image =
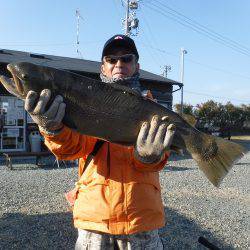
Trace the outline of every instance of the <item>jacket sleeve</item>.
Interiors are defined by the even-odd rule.
[[[166,164],[168,159],[170,155],[170,152],[166,152],[163,159],[160,162],[151,164],[146,164],[141,162],[135,158],[134,153],[134,149],[133,147],[131,158],[132,156],[133,166],[134,166],[136,170],[146,172],[154,172],[162,170]]]
[[[45,140],[45,144],[54,155],[60,160],[72,160],[84,157],[90,153],[94,146],[97,139],[93,137],[82,135],[76,132],[65,126],[64,126],[60,132],[58,134],[52,135],[47,134],[41,131],[40,131],[43,136]]]

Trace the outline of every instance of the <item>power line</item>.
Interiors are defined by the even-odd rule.
[[[152,42],[152,43],[149,41],[150,40],[146,38],[149,42],[150,45],[153,43],[157,44],[156,43],[156,39],[155,39],[152,31],[150,27],[148,22],[147,21],[146,17],[144,15],[142,10],[141,12],[144,22],[145,23],[148,30],[150,34],[150,36],[149,36]],[[165,64],[165,60],[163,64],[163,58],[162,54],[158,54],[158,57],[161,62],[162,65]]]
[[[248,102],[245,100],[246,101],[242,100],[241,100],[229,97],[221,96],[216,96],[208,94],[196,92],[190,91],[185,90],[187,91],[184,92],[188,93],[201,96],[205,96],[218,99],[223,99],[230,100],[228,99],[240,102]]]
[[[174,17],[167,16],[166,13],[162,13],[162,7],[159,6],[154,3],[155,4],[151,4],[155,7],[159,9],[157,10],[153,9],[155,8],[150,8],[160,13],[166,17],[171,19],[195,31],[200,34],[204,35],[209,38],[234,50],[245,55],[250,56],[250,51],[232,43],[230,44],[222,38],[217,35],[214,34],[204,28],[202,28],[206,26],[196,25],[194,21],[190,22],[190,21],[184,19],[178,15],[175,14],[165,10],[168,14],[172,15]],[[191,20],[192,19],[186,18],[187,19]],[[164,6],[166,5],[161,4]]]
[[[159,52],[167,54],[171,56],[176,57],[177,55],[170,52],[168,52],[165,50],[157,48],[151,45],[145,44],[147,43],[142,42],[138,41],[140,42],[136,42],[142,44],[142,46],[146,47],[159,51]]]
[[[186,59],[192,63],[197,64],[203,67],[205,67],[212,70],[217,71],[228,74],[243,78],[250,79],[250,76],[246,76],[241,74],[236,73],[222,69],[212,66],[201,63],[198,62],[190,59]]]
[[[12,44],[13,43],[4,44],[0,44],[0,46],[70,46],[68,45],[72,46],[72,42],[68,43],[59,43],[43,44],[22,44],[14,43]]]
[[[230,72],[223,69],[220,69],[213,66],[203,64],[193,60],[189,59],[186,59],[189,61],[195,64],[197,64],[201,66],[206,67],[213,70],[222,72],[228,74],[233,75],[244,78],[249,79],[250,79],[250,77],[249,76],[245,76],[241,74]],[[240,45],[240,44],[221,35],[215,32],[210,29],[205,27],[205,26],[198,23],[199,22],[194,21],[191,19],[185,16],[171,8],[166,5],[165,5],[156,0],[154,1],[158,2],[159,2],[159,3],[167,8],[168,8],[182,16],[201,26],[222,37]],[[166,51],[162,49],[157,48],[151,45],[151,42],[149,46],[147,46],[144,42],[143,44],[142,42],[143,46],[148,47],[157,51],[163,53],[168,54],[168,55],[176,57],[177,55]],[[145,20],[145,16],[144,18],[145,22],[152,37],[153,39],[154,37],[153,33],[151,30],[148,24],[146,18]],[[247,49],[249,48],[244,47]]]
[[[211,70],[218,71],[223,73],[232,75],[243,78],[250,79],[250,76],[246,76],[238,73],[236,73],[219,68],[209,65],[201,63],[197,61],[187,58],[186,60],[194,64],[197,64],[203,67],[207,68]],[[142,44],[142,46],[153,49],[153,50],[157,50],[157,51],[168,55],[176,58],[178,55],[167,51],[165,50],[154,47],[152,45],[148,45],[142,42],[137,42],[140,44]]]
[[[148,5],[144,3],[144,7],[145,6],[154,11],[161,14],[162,15],[169,19],[171,19],[180,24],[196,32],[209,38],[214,41],[232,49],[233,50],[246,56],[250,57],[250,53],[244,49],[237,47],[236,45],[230,44],[222,39],[222,38],[217,37],[214,35],[203,29],[202,29],[196,25],[193,24],[187,21],[182,19],[179,17],[168,11],[167,11],[163,12],[161,7],[158,6],[153,3],[150,4],[154,6],[154,7]],[[166,13],[164,12],[168,12],[171,16],[166,15]]]
[[[72,42],[58,43],[25,43],[27,42],[21,43],[23,42],[19,43],[15,43],[16,42],[12,43],[0,43],[0,46],[64,46],[71,45],[72,47]],[[105,41],[101,40],[97,40],[93,41],[84,41],[84,44],[91,44],[98,43],[102,43]]]
[[[160,67],[161,66],[158,61],[154,54],[153,55],[152,51],[148,50],[147,51],[150,55],[154,62]],[[148,39],[147,35],[145,37],[148,42],[150,43],[150,41]],[[143,27],[142,29],[141,27],[142,32],[144,32],[146,34],[144,31]],[[139,41],[138,43],[140,43]]]
[[[154,1],[157,2],[161,5],[173,12],[180,16],[184,17],[183,18],[188,20],[205,30],[208,31],[213,34],[219,37],[224,40],[233,44],[240,47],[240,48],[244,48],[249,54],[250,50],[248,47],[247,47],[233,40],[218,33],[214,31],[206,26],[201,24],[194,20],[186,16],[172,8],[165,4],[157,0]]]

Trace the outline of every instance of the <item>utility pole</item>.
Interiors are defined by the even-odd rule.
[[[168,74],[168,72],[170,72],[172,68],[170,65],[165,65],[161,68],[163,68],[163,71],[162,76],[167,78]]]
[[[183,114],[183,94],[184,78],[184,54],[187,54],[187,51],[183,48],[181,48],[181,60],[180,65],[181,63],[180,68],[180,82],[183,84],[181,90],[181,114]]]
[[[125,19],[123,19],[123,26],[125,31],[125,35],[128,36],[134,35],[134,36],[138,34],[139,24],[139,20],[140,19],[136,18],[136,11],[138,8],[138,0],[126,0],[126,11]],[[134,30],[135,30],[135,33],[131,32]]]

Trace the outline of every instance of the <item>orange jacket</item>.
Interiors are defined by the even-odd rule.
[[[157,164],[143,164],[134,158],[134,147],[129,147],[105,142],[100,149],[81,177],[81,171],[87,156],[92,151],[97,139],[93,137],[82,135],[64,126],[61,132],[57,135],[48,135],[44,134],[45,139],[45,143],[52,152],[60,159],[71,160],[80,158],[79,165],[79,180],[77,184],[80,188],[74,207],[73,213],[74,223],[75,227],[83,229],[94,230],[114,234],[129,234],[156,229],[164,226],[164,211],[161,196],[158,171],[162,169],[166,163],[168,156],[167,153],[163,161]]]

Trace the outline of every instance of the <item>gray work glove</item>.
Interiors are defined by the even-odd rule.
[[[33,91],[29,91],[26,98],[25,103],[25,109],[30,115],[34,122],[38,125],[40,130],[44,131],[46,133],[52,133],[52,135],[54,131],[58,131],[59,129],[63,127],[62,120],[65,114],[65,104],[63,101],[63,97],[59,95],[55,97],[55,98],[51,105],[47,108],[46,107],[48,102],[49,102],[51,95],[51,91],[48,89],[43,89],[40,94],[39,99],[37,93]]]
[[[161,119],[156,114],[152,119],[150,123],[148,122],[144,122],[141,127],[137,140],[135,150],[135,157],[140,161],[147,164],[160,162],[163,157],[165,153],[170,147],[174,136],[175,130],[175,125],[167,123],[168,117],[164,117]]]

